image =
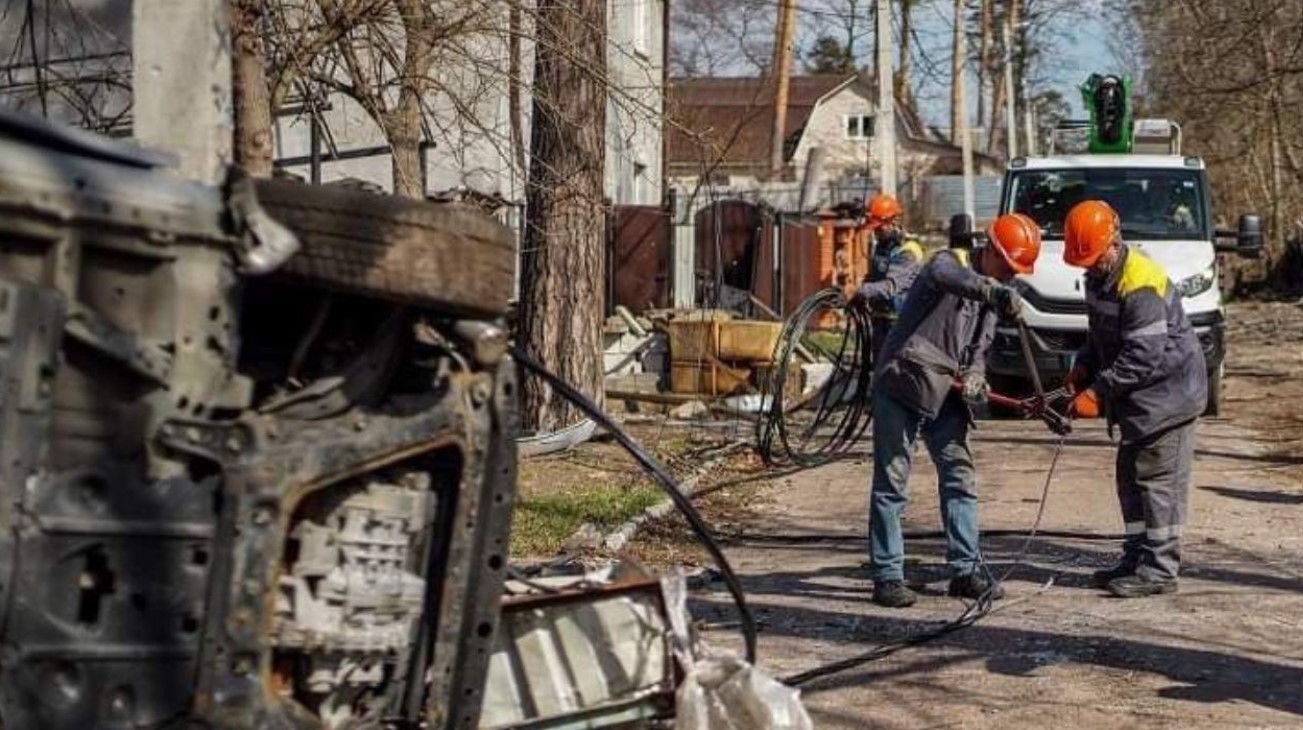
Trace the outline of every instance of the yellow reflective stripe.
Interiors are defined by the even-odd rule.
[[[901,244],[900,249],[901,253],[907,253],[913,256],[917,262],[923,262],[925,255],[922,247],[916,240],[907,240]]]
[[[970,260],[969,251],[965,249],[953,248],[940,248],[931,252],[927,259],[934,258],[942,252],[948,252],[954,255],[961,265],[966,268],[970,268]]]
[[[1121,275],[1118,282],[1118,293],[1120,297],[1126,297],[1135,292],[1151,287],[1161,298],[1166,299],[1168,290],[1169,281],[1165,272],[1154,262],[1135,249],[1131,249],[1127,255]]]

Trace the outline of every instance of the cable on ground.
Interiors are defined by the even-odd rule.
[[[1026,558],[1043,519],[1049,491],[1066,439],[1062,434],[1059,438],[1043,484],[1036,518],[1013,562],[998,580],[979,551],[979,566],[992,586],[958,616],[929,631],[919,633],[901,640],[877,646],[867,652],[823,665],[780,679],[784,684],[796,687],[861,666],[870,662],[888,657],[902,650],[930,642],[971,626],[996,610],[994,592]],[[1046,590],[1053,583],[1053,579],[1041,589]]]
[[[607,431],[654,479],[672,501],[711,556],[737,607],[744,641],[747,661],[754,665],[756,661],[757,629],[740,582],[709,527],[689,499],[679,489],[677,482],[659,462],[638,444],[590,399],[580,393],[558,376],[548,370],[518,347],[512,347],[512,354],[516,361],[527,370],[546,381],[555,391]]]

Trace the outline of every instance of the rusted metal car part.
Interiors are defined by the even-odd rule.
[[[592,575],[581,578],[548,578],[522,583],[509,581],[503,607],[502,624],[490,666],[481,726],[487,729],[643,727],[654,721],[673,718],[675,693],[681,673],[675,661],[671,638],[671,624],[660,580],[640,571],[625,569],[622,574]]]
[[[498,318],[505,309],[514,256],[507,233],[485,219],[360,193],[272,184],[265,211],[294,231],[302,248],[270,274],[288,242],[274,227],[250,230],[260,209],[156,169],[162,160],[129,148],[0,114],[0,726],[26,730],[102,728],[290,728],[469,727],[477,724],[488,657],[494,645],[515,480],[514,370],[504,356]]]

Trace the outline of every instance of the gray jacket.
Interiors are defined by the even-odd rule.
[[[998,315],[985,301],[985,290],[993,281],[967,267],[967,253],[944,249],[935,255],[922,269],[908,293],[898,319],[888,335],[875,369],[875,390],[890,395],[903,405],[927,417],[934,417],[941,409],[955,379],[970,371],[984,373],[986,355],[994,336]]]
[[[1184,312],[1179,293],[1159,266],[1137,251],[1124,247],[1120,264],[1106,279],[1085,276],[1089,326],[1088,339],[1075,361],[1085,369],[1092,387],[1098,394],[1111,423],[1119,424],[1124,442],[1135,441],[1198,417],[1206,407],[1207,377],[1202,348]]]

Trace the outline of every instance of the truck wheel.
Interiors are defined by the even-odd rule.
[[[1224,363],[1218,365],[1216,369],[1209,372],[1207,378],[1207,402],[1204,416],[1215,417],[1220,415],[1222,400],[1222,384],[1225,368]]]
[[[257,183],[258,200],[271,215],[298,235],[303,247],[274,274],[329,289],[410,304],[449,309],[458,312],[505,315],[513,284],[516,254],[512,231],[488,215],[468,205],[453,203],[440,204],[326,186],[313,186],[285,180],[264,180]]]

